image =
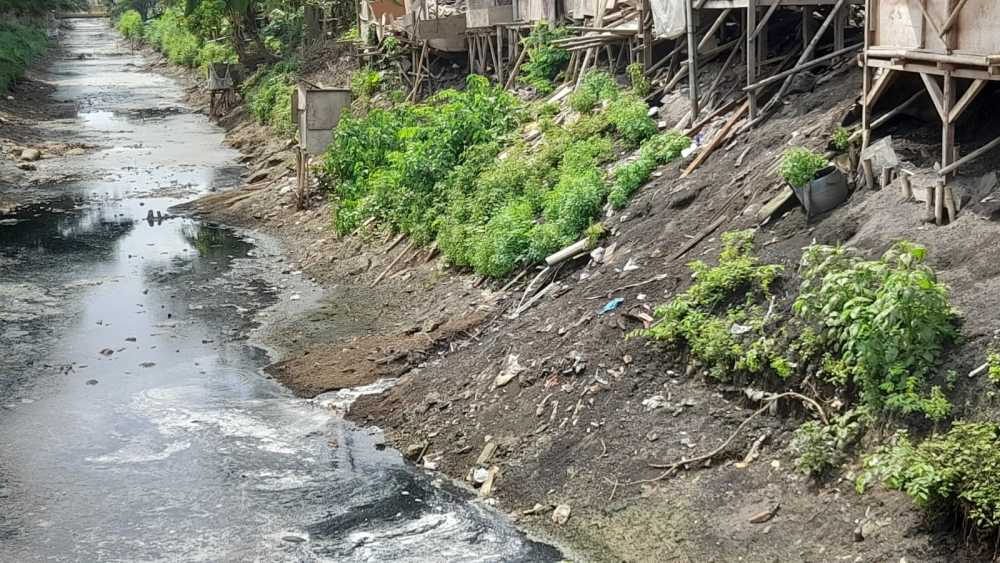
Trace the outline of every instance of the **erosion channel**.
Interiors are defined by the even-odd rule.
[[[559,560],[558,550],[529,540],[500,515],[454,486],[405,465],[399,453],[383,446],[377,430],[352,427],[339,414],[355,392],[328,393],[311,400],[299,399],[260,371],[273,357],[253,339],[270,317],[302,311],[318,298],[320,290],[285,264],[276,245],[262,237],[171,215],[170,208],[205,192],[233,187],[241,177],[236,152],[222,146],[222,131],[184,106],[182,88],[171,79],[143,70],[144,60],[119,42],[104,19],[77,19],[62,33],[60,52],[47,67],[45,79],[56,86],[55,98],[77,103],[77,116],[43,124],[52,137],[99,147],[59,165],[81,180],[58,187],[56,199],[25,208],[0,223],[0,558],[5,561],[67,560],[92,561],[354,561]]]

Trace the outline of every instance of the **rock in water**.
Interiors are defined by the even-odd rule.
[[[20,156],[21,160],[31,162],[36,161],[41,159],[41,152],[37,149],[32,148],[28,148],[23,150]]]

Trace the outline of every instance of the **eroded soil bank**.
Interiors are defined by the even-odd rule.
[[[768,122],[718,152],[688,179],[679,179],[682,163],[662,169],[623,212],[605,218],[613,227],[599,259],[585,257],[559,268],[547,296],[518,317],[512,315],[536,269],[508,282],[489,282],[447,267],[432,252],[372,227],[342,238],[334,235],[322,194],[315,194],[307,210],[296,210],[291,155],[284,144],[237,112],[223,119],[230,143],[241,150],[250,168],[241,189],[203,198],[188,209],[211,219],[261,230],[279,239],[301,268],[328,292],[303,321],[277,326],[268,337],[289,354],[268,370],[304,397],[399,376],[392,389],[357,400],[348,418],[382,428],[395,447],[410,451],[428,471],[441,471],[456,479],[475,480],[476,471],[496,473],[491,495],[521,524],[572,545],[587,561],[977,561],[988,559],[992,548],[969,544],[925,519],[906,496],[877,490],[861,497],[854,490],[857,462],[819,483],[796,472],[788,446],[802,413],[782,412],[753,420],[712,463],[661,480],[657,466],[710,451],[725,441],[756,408],[741,388],[711,383],[685,360],[625,335],[643,325],[652,308],[689,285],[688,259],[714,259],[722,230],[757,228],[755,250],[763,260],[784,265],[790,277],[779,290],[783,300],[797,287],[796,271],[802,248],[813,242],[849,244],[874,257],[902,238],[928,246],[931,264],[952,288],[953,301],[963,315],[963,339],[942,368],[966,373],[982,361],[982,351],[993,336],[1000,291],[1000,228],[980,214],[966,213],[946,228],[926,225],[922,205],[899,202],[895,191],[857,192],[843,208],[809,223],[799,208],[783,207],[770,220],[767,205],[785,190],[775,170],[780,153],[791,143],[825,148],[828,132],[841,122],[860,88],[858,72],[846,66],[815,92],[796,95]],[[996,406],[981,381],[961,379],[955,401],[956,416],[995,412]],[[722,219],[718,230],[696,239],[715,220]],[[886,436],[878,430],[868,435],[873,445]],[[622,297],[621,305],[605,313],[605,304]]]
[[[272,327],[293,322],[325,293],[268,237],[183,217],[170,209],[198,195],[234,188],[244,170],[235,151],[222,145],[223,131],[189,108],[180,83],[147,69],[146,59],[123,48],[105,20],[68,20],[59,51],[0,106],[6,124],[4,170],[14,167],[23,175],[4,175],[6,206],[0,213],[0,539],[3,561],[149,560],[194,561],[350,561],[559,560],[557,549],[528,539],[497,511],[447,481],[407,465],[377,430],[359,428],[341,416],[351,400],[365,389],[300,398],[261,371],[282,356],[265,339]],[[72,113],[48,113],[45,103],[72,104]]]

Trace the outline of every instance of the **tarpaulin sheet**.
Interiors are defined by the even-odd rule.
[[[685,9],[685,2],[688,0],[649,0],[654,22],[654,33],[657,37],[670,39],[678,37],[682,35],[686,32]]]

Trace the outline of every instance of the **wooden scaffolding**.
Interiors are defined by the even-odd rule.
[[[863,87],[862,142],[865,147],[869,144],[872,130],[897,115],[927,93],[942,123],[940,165],[937,170],[944,184],[963,165],[999,146],[1000,137],[960,157],[955,142],[956,123],[984,89],[988,81],[1000,80],[1000,6],[996,0],[866,0],[866,21],[863,57]],[[920,76],[923,87],[901,104],[873,120],[874,105],[902,73],[911,73]]]
[[[864,46],[861,42],[845,45],[850,7],[861,4],[865,0],[677,0],[684,3],[686,26],[686,41],[678,41],[671,56],[686,51],[687,61],[674,76],[674,83],[686,75],[691,109],[689,123],[694,123],[718,93],[719,82],[730,69],[738,67],[737,59],[741,53],[745,68],[746,104],[739,111],[749,113],[750,123],[757,123],[774,109],[788,91],[797,75],[809,69],[832,62],[837,58],[850,56]],[[785,16],[798,11],[800,42],[795,42],[795,47],[779,53],[769,51],[769,26],[779,13]],[[701,90],[702,64],[727,53],[727,57],[706,90]],[[671,2],[675,0],[648,0]]]

